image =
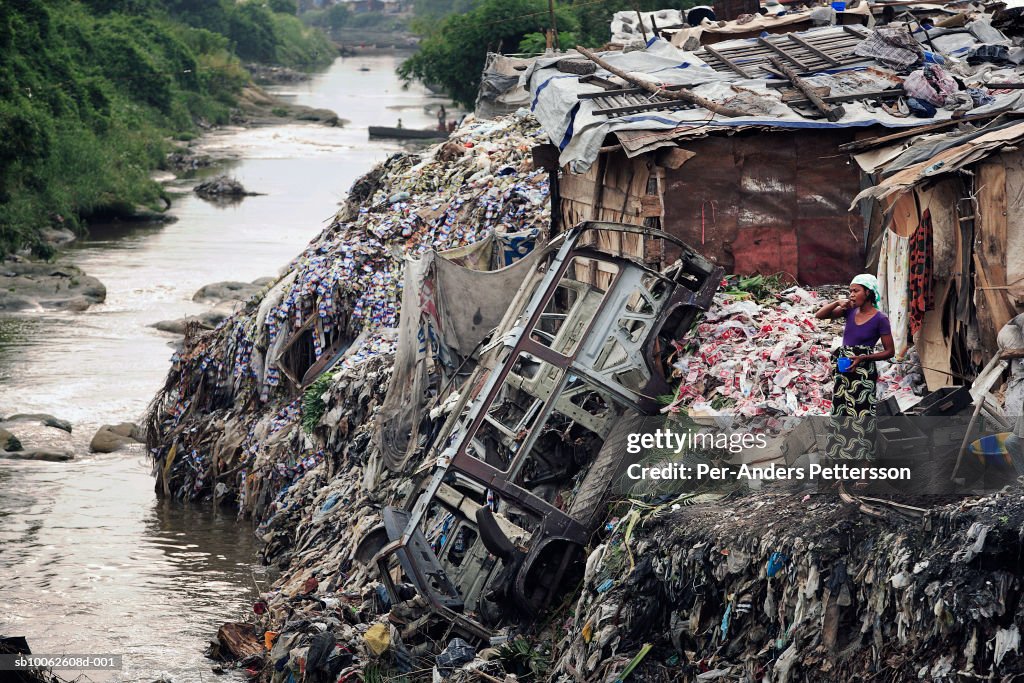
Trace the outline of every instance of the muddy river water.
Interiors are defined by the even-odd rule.
[[[180,220],[169,225],[101,225],[69,250],[70,260],[107,285],[107,302],[82,313],[29,313],[0,318],[0,414],[46,412],[73,423],[76,459],[65,463],[0,460],[0,635],[25,635],[35,653],[122,654],[122,670],[86,672],[92,681],[152,681],[163,676],[178,683],[211,680],[210,663],[201,653],[221,622],[246,615],[256,590],[271,579],[256,561],[256,546],[248,522],[237,523],[232,512],[158,501],[144,452],[89,455],[87,444],[99,424],[138,420],[166,375],[174,336],[148,327],[154,322],[202,312],[205,306],[191,302],[192,293],[207,282],[252,279],[277,273],[329,220],[352,180],[400,148],[397,143],[367,140],[367,125],[394,125],[400,117],[405,127],[429,128],[437,121],[424,107],[442,102],[417,86],[404,91],[394,73],[399,56],[342,58],[307,82],[272,89],[300,104],[331,109],[350,122],[341,128],[291,124],[264,128],[219,131],[201,141],[205,151],[231,158],[220,166],[251,191],[265,194],[222,208],[183,192],[170,211]]]

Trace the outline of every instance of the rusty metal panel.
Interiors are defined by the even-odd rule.
[[[836,147],[853,137],[846,131],[795,131],[708,138],[686,144],[697,156],[679,169],[665,169],[664,228],[732,273],[788,273],[802,283],[812,285],[845,281],[864,267],[861,216],[846,209],[859,190],[859,171]],[[665,260],[670,260],[677,255],[669,249]]]
[[[851,212],[847,209],[860,190],[860,170],[847,156],[836,151],[837,146],[853,139],[853,134],[846,131],[807,131],[795,137],[794,144],[797,150],[797,216],[796,226],[798,238],[799,270],[798,278],[801,283],[811,285],[847,282],[865,268],[864,229],[860,212]]]
[[[733,267],[731,244],[736,235],[740,197],[740,181],[741,159],[737,159],[733,137],[712,137],[686,144],[688,148],[698,155],[677,169],[665,169],[664,211],[665,215],[663,229],[684,241],[704,256],[731,272]],[[673,245],[665,244],[665,262],[670,262],[679,256],[679,249]]]
[[[795,275],[799,269],[798,260],[797,234],[791,225],[784,228],[766,226],[741,229],[734,244],[735,270],[742,273],[761,273],[772,274],[781,272]]]
[[[742,166],[740,180],[740,202],[738,218],[738,230],[771,226],[792,231],[798,204],[794,201],[797,185],[797,148],[789,140],[775,139],[789,136],[760,135],[735,139],[735,145],[741,149]]]

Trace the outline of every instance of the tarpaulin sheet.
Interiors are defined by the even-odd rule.
[[[445,252],[429,252],[417,259],[407,259],[397,346],[392,380],[377,422],[377,438],[384,463],[392,471],[403,469],[416,441],[428,375],[432,364],[446,366],[448,372],[472,353],[488,332],[496,326],[507,312],[521,284],[543,250],[533,250],[510,265],[491,271],[467,266],[467,258],[473,266],[481,266],[480,255],[493,253],[493,241],[489,239],[480,243]],[[502,250],[496,258],[505,259]]]

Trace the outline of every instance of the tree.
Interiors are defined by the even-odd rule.
[[[244,60],[266,63],[273,63],[276,58],[278,40],[274,30],[274,22],[272,14],[266,6],[253,3],[246,3],[237,6],[230,16],[227,35],[235,44],[236,54]]]
[[[298,8],[296,0],[269,0],[269,6],[271,10],[276,13],[295,15],[298,13]]]
[[[351,17],[351,12],[345,4],[338,3],[331,6],[326,12],[326,18],[328,26],[334,30],[344,27],[348,22]]]
[[[515,52],[527,34],[546,31],[549,23],[548,4],[545,0],[483,0],[469,13],[448,16],[439,24],[436,31],[424,39],[418,52],[398,68],[398,74],[407,83],[413,80],[441,86],[456,101],[466,107],[472,107],[475,101],[487,52],[492,51]],[[564,8],[558,8],[555,13],[559,30],[573,31],[577,24],[572,14]]]

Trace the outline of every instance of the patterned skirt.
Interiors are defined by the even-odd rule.
[[[830,428],[827,440],[826,453],[831,459],[846,460],[874,460],[876,405],[875,389],[877,373],[874,361],[862,361],[857,367],[847,372],[835,371]],[[842,346],[833,353],[833,360],[843,356],[850,357],[872,353],[874,349],[864,346]]]

